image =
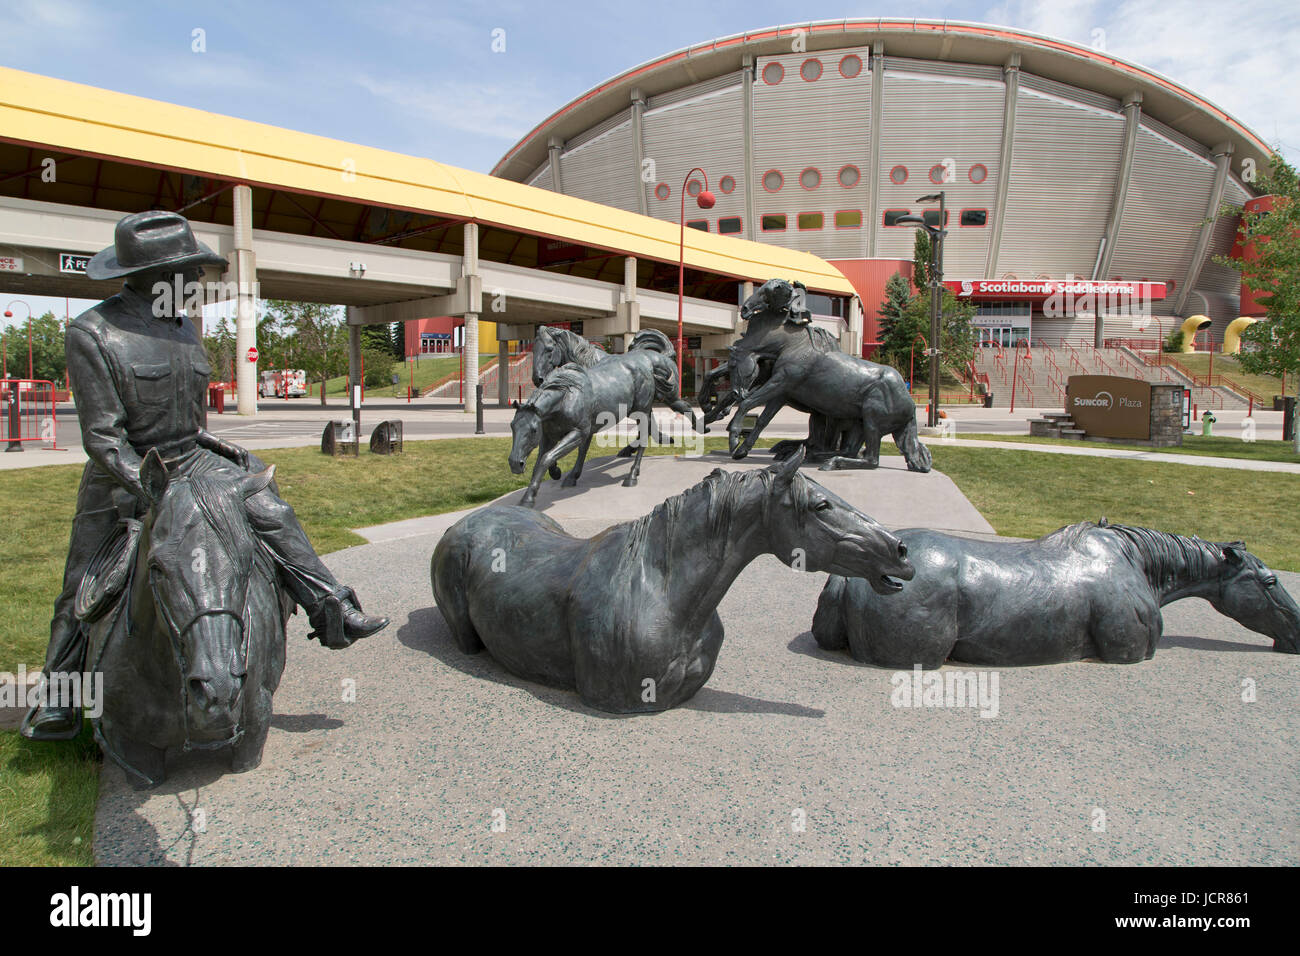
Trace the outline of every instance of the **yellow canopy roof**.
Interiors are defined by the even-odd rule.
[[[418,158],[0,67],[0,135],[5,139],[242,182],[473,221],[664,262],[678,262],[679,225],[529,186]],[[854,288],[833,265],[814,255],[756,242],[687,229],[684,258],[688,268],[760,282],[775,277],[801,281],[811,290],[852,296]]]

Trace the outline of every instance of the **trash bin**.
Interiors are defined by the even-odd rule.
[[[1202,434],[1206,437],[1211,437],[1213,433],[1213,425],[1217,420],[1211,412],[1207,411],[1202,417]]]
[[[983,395],[983,407],[990,410],[993,406],[993,393],[988,392]]]

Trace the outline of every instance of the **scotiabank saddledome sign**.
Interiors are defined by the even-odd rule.
[[[1056,296],[1071,296],[1104,299],[1118,299],[1139,298],[1149,300],[1160,300],[1166,297],[1166,284],[1161,282],[1100,281],[1071,279],[1029,280],[1009,279],[1003,280],[981,279],[965,279],[943,283],[958,299],[985,300],[1021,299],[1026,300],[1046,299]]]
[[[1066,390],[1066,412],[1071,415],[1077,426],[1090,436],[1148,440],[1150,436],[1151,385],[1147,381],[1116,376],[1082,375],[1069,377]]]

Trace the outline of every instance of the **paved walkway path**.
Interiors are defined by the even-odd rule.
[[[431,596],[427,565],[439,536],[458,516],[365,530],[372,543],[326,556],[326,564],[358,590],[366,606],[393,616],[390,630],[337,654],[307,643],[301,614],[290,625],[288,662],[262,767],[231,776],[216,754],[190,754],[175,761],[170,781],[147,795],[131,791],[116,766],[104,769],[96,825],[96,859],[103,864],[631,864],[828,863],[1297,864],[1300,851],[1294,808],[1300,799],[1300,724],[1294,704],[1300,685],[1296,661],[1196,600],[1166,607],[1166,635],[1155,660],[1126,667],[1087,663],[1002,670],[997,717],[981,718],[975,709],[893,707],[894,674],[819,649],[808,630],[825,574],[794,572],[768,555],[743,571],[719,609],[727,636],[711,682],[687,705],[659,715],[616,717],[586,708],[574,694],[516,679],[485,653],[469,657],[456,650]],[[944,475],[908,475],[896,457],[875,472],[809,473],[891,527],[929,523],[980,534],[988,527]],[[639,489],[619,487],[627,462],[590,462],[581,494],[563,493],[548,481],[539,503],[572,533],[589,534],[692,484],[714,462],[647,458]],[[1258,700],[1242,703],[1242,681],[1257,685]],[[1298,594],[1300,575],[1282,575]]]
[[[951,439],[922,437],[926,445],[1002,449],[1150,462],[1253,471],[1300,473],[1300,462],[1288,462],[1235,458],[1223,458],[1200,455],[1165,453],[1157,451],[1140,451],[1089,444],[1071,445],[1057,445],[1023,442],[955,438]]]

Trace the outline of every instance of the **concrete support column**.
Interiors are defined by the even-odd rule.
[[[642,215],[649,215],[646,190],[649,185],[643,178],[644,150],[644,141],[643,120],[646,102],[642,91],[635,87],[631,92],[631,127],[633,146],[633,181],[636,185],[636,190],[638,201],[638,212]]]
[[[758,187],[758,177],[762,175],[754,167],[753,100],[754,58],[750,53],[743,56],[742,81],[742,128],[745,175],[743,181],[745,192],[744,236],[748,239],[755,240],[758,233],[758,225],[755,221],[755,191]]]
[[[233,204],[234,246],[230,259],[230,266],[237,289],[236,304],[236,382],[238,415],[257,415],[257,392],[258,364],[247,361],[248,350],[256,347],[256,267],[252,239],[252,204],[251,187],[237,184],[232,191]]]
[[[564,193],[561,165],[561,154],[563,147],[562,141],[555,137],[551,137],[548,142],[548,154],[552,177],[553,190],[560,193]]]
[[[1125,124],[1120,166],[1118,172],[1111,213],[1092,278],[1096,280],[1104,279],[1109,273],[1114,251],[1122,226],[1127,194],[1131,180],[1134,155],[1140,122],[1142,94],[1136,91],[1129,94],[1123,101]]]
[[[1196,244],[1180,287],[1176,291],[1174,314],[1182,316],[1203,265],[1222,201],[1234,146],[1231,142],[1224,142],[1214,148],[1212,155],[1215,165],[1215,173],[1207,201],[1205,218],[1201,225]]]
[[[861,357],[863,344],[863,314],[861,300],[856,296],[852,296],[849,303],[847,352],[857,357]]]
[[[498,340],[498,405],[502,408],[508,407],[510,399],[510,366],[509,343],[506,341]]]
[[[873,45],[870,59],[872,75],[871,88],[871,104],[868,183],[869,187],[867,217],[867,243],[866,256],[870,258],[876,256],[878,234],[881,227],[879,203],[880,161],[880,143],[883,124],[884,46],[882,41],[876,41]]]
[[[998,260],[1013,160],[1020,65],[1020,54],[1012,54],[1003,66],[1005,88],[1004,115],[995,206],[991,211],[992,219],[985,273],[987,278],[997,278]]]
[[[1094,337],[1094,347],[1098,349],[1102,348],[1104,343],[1104,314],[1098,313],[1095,318]]]
[[[463,315],[464,323],[463,360],[464,376],[464,411],[468,414],[476,413],[476,390],[479,380],[478,358],[479,350],[478,311],[468,311]],[[463,237],[462,280],[478,277],[478,224],[473,222],[466,222],[463,227]],[[465,280],[464,285],[469,286],[469,282]]]

